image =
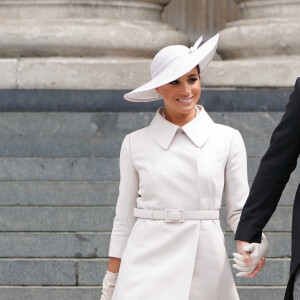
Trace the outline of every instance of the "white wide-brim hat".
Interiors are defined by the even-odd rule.
[[[147,83],[132,91],[124,95],[124,98],[129,101],[136,102],[148,102],[161,99],[161,96],[157,93],[156,88],[176,80],[190,71],[198,65],[200,68],[200,73],[202,73],[211,61],[215,54],[219,38],[219,33],[206,42],[200,47],[199,46],[202,41],[202,37],[199,38],[193,47],[189,48],[182,45],[176,45],[165,47],[156,54],[152,61],[150,69],[152,79]]]

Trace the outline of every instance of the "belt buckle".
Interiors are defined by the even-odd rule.
[[[184,210],[182,209],[166,209],[165,222],[168,223],[183,223],[185,221],[184,216]]]

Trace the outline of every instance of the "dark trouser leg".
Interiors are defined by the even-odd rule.
[[[293,296],[294,300],[300,300],[300,267],[299,267],[295,275],[294,288],[293,292]]]

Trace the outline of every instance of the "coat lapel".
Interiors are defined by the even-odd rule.
[[[213,132],[214,126],[215,124],[206,112],[202,106],[197,107],[201,110],[196,117],[191,121],[182,127],[182,129],[185,133],[198,148],[202,147],[209,138]],[[154,118],[149,126],[149,132],[151,136],[155,141],[159,145],[164,149],[168,149],[177,131],[180,127],[168,121],[161,115],[160,110],[162,109],[158,109]]]
[[[182,128],[187,135],[196,146],[200,148],[204,145],[211,135],[212,135],[215,124],[213,121],[202,106],[198,106],[200,110],[199,114],[191,121],[182,127]]]

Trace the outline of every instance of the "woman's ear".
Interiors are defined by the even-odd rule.
[[[155,88],[156,91],[159,95],[160,93],[159,88]]]

